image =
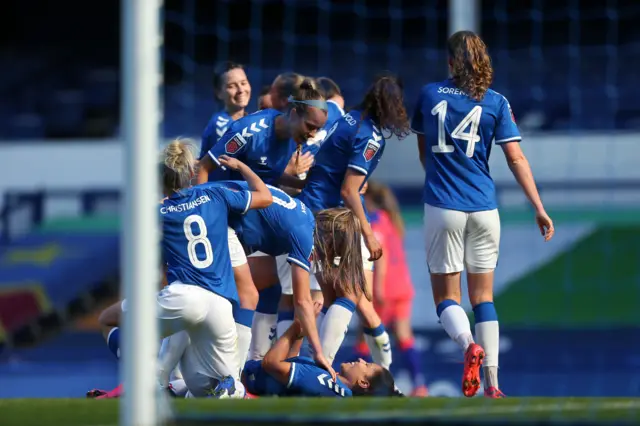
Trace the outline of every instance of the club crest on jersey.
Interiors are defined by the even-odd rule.
[[[235,136],[225,143],[225,152],[228,154],[234,154],[238,152],[246,143],[246,141],[240,134],[236,134]]]
[[[509,110],[513,123],[516,123],[515,115],[514,114],[510,105],[511,104],[508,104]]]
[[[365,149],[363,153],[364,159],[368,162],[372,160],[380,148],[380,143],[377,142],[372,139],[370,140],[369,140]]]

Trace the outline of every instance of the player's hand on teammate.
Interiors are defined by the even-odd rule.
[[[314,160],[314,156],[310,153],[301,154],[297,149],[293,154],[287,166],[286,170],[290,172],[289,174],[296,176],[306,173],[310,169],[313,164]]]
[[[324,354],[320,353],[322,354],[314,354],[314,360],[318,366],[326,370],[331,376],[335,383],[336,377],[337,375],[335,371],[332,367],[330,362],[325,358]]]
[[[540,231],[542,236],[543,236],[545,241],[549,241],[553,236],[555,232],[552,220],[545,211],[541,211],[536,213],[535,219]]]
[[[369,261],[373,261],[377,260],[382,256],[383,252],[382,247],[376,238],[374,234],[364,235],[365,244],[368,249],[370,253]]]
[[[218,160],[222,166],[235,171],[239,170],[244,164],[239,160],[235,158],[230,157],[226,155],[222,155],[218,157]]]

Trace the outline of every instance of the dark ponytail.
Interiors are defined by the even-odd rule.
[[[363,115],[371,116],[376,125],[401,139],[407,136],[410,132],[409,119],[404,105],[403,84],[396,76],[388,73],[384,73],[376,77],[373,83],[367,91],[364,98],[359,107]]]

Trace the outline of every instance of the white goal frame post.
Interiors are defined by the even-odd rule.
[[[123,131],[125,178],[124,190],[125,198],[122,214],[122,259],[122,293],[127,300],[127,310],[124,314],[122,329],[124,337],[122,344],[121,382],[124,386],[124,394],[120,404],[120,424],[127,426],[154,426],[164,419],[159,414],[159,389],[156,378],[159,342],[156,297],[159,286],[160,273],[158,204],[159,200],[158,151],[160,144],[160,87],[162,80],[160,61],[160,50],[162,46],[161,17],[162,0],[121,0],[121,65],[121,123]]]

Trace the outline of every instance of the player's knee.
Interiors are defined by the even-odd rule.
[[[468,278],[468,285],[469,299],[472,306],[488,302],[493,302],[493,269],[487,269],[486,272],[473,272],[469,271]],[[475,270],[481,270],[480,268]]]
[[[258,312],[266,314],[275,314],[277,313],[281,297],[282,297],[282,289],[280,284],[275,284],[270,287],[263,289],[259,291],[259,298],[256,310]]]

